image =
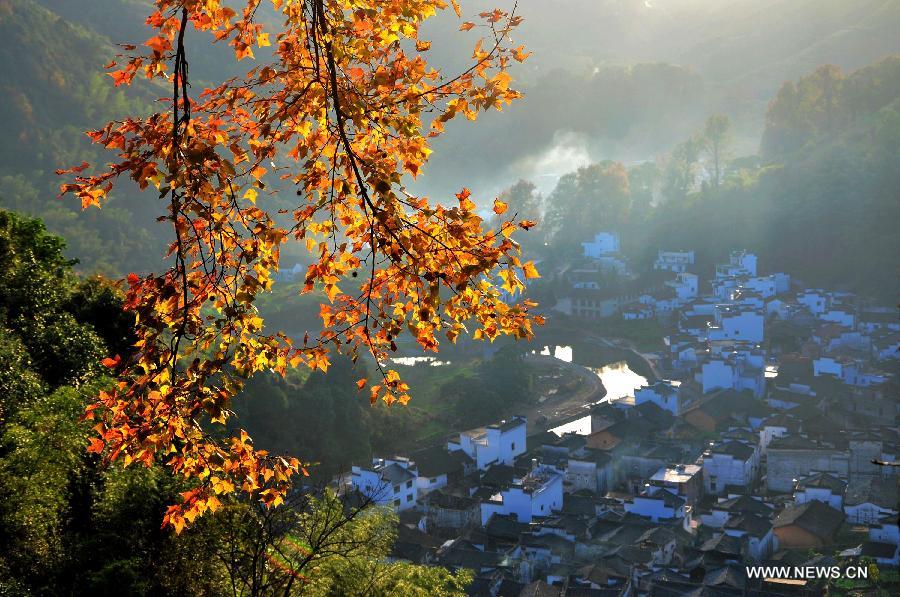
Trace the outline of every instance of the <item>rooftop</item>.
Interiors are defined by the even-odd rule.
[[[885,508],[896,510],[898,509],[898,492],[897,483],[894,478],[887,479],[875,478],[867,482],[865,481],[855,482],[848,487],[844,501],[845,505],[851,506],[869,503]]]
[[[535,493],[540,491],[550,483],[555,477],[560,477],[560,474],[545,468],[540,468],[530,472],[524,477],[518,480],[514,480],[513,485],[519,486],[527,493]]]
[[[745,461],[749,460],[754,455],[754,449],[743,443],[736,441],[729,441],[724,443],[713,446],[709,451],[713,454],[724,454],[729,455],[738,460]]]
[[[510,418],[488,426],[488,428],[494,429],[498,429],[502,432],[506,432],[521,426],[524,426],[528,423],[525,417],[516,415]]]
[[[747,495],[741,495],[720,501],[711,507],[714,510],[725,511],[735,513],[746,513],[755,514],[761,516],[770,516],[772,511],[770,507],[763,502]]]
[[[462,450],[449,451],[442,445],[413,452],[409,457],[416,463],[420,477],[436,477],[440,475],[461,472],[467,465],[472,463],[472,459]]]
[[[399,484],[416,478],[415,476],[411,471],[396,463],[391,463],[386,465],[377,465],[373,467],[373,471],[380,473],[381,477],[393,484]]]
[[[731,516],[726,522],[724,526],[725,529],[742,531],[755,537],[764,537],[772,528],[772,521],[767,517],[749,513],[742,513]]]
[[[819,472],[803,478],[798,481],[796,485],[796,490],[802,490],[808,488],[830,489],[832,494],[842,495],[847,486],[845,481],[828,472]]]
[[[678,509],[686,503],[684,499],[669,491],[664,489],[660,489],[652,493],[645,492],[635,498],[648,499],[662,501],[666,507]]]
[[[677,484],[678,483],[685,483],[689,481],[702,471],[702,466],[694,464],[680,464],[673,467],[666,467],[659,470],[651,477],[651,481]]]
[[[779,528],[787,526],[796,525],[810,533],[826,540],[831,540],[846,518],[843,513],[817,500],[812,500],[801,505],[790,505],[778,515],[774,522],[774,527]]]

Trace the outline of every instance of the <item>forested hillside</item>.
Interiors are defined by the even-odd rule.
[[[104,163],[109,157],[92,145],[84,132],[126,115],[149,113],[156,99],[167,94],[162,87],[147,82],[131,87],[115,87],[104,69],[123,43],[141,43],[149,36],[144,21],[152,11],[152,3],[145,0],[0,0],[0,91],[6,100],[0,104],[0,117],[5,124],[0,130],[0,207],[40,216],[52,232],[65,233],[70,253],[80,260],[79,270],[122,275],[130,271],[145,271],[157,266],[156,257],[165,251],[167,230],[154,221],[163,208],[152,194],[140,194],[134,187],[123,185],[114,192],[109,203],[103,210],[92,209],[83,212],[77,202],[58,198],[60,180],[54,171],[83,162]],[[197,86],[241,72],[223,49],[196,53],[191,66]]]
[[[102,67],[113,57],[115,50],[108,38],[59,16],[33,0],[1,0],[0,9],[0,89],[5,99],[0,106],[0,116],[5,124],[0,131],[0,207],[41,216],[52,230],[66,233],[72,254],[79,257],[88,271],[122,272],[147,266],[146,255],[163,247],[161,233],[153,223],[159,208],[151,199],[126,190],[115,193],[108,209],[83,212],[72,202],[58,199],[59,181],[53,171],[69,165],[106,159],[90,145],[84,131],[130,112],[145,113],[155,95],[147,85],[140,91],[127,91],[112,86]],[[90,4],[95,8],[83,11],[85,17],[96,11],[115,16],[117,6],[133,9],[134,4],[105,1]]]
[[[822,67],[795,82],[786,82],[770,105],[758,166],[744,167],[747,161],[734,163],[723,187],[693,194],[683,200],[664,203],[652,217],[647,232],[661,244],[672,247],[695,246],[708,261],[718,258],[730,247],[746,247],[757,252],[766,267],[790,272],[808,284],[868,292],[892,301],[896,291],[896,256],[900,251],[900,238],[895,232],[900,213],[900,57],[892,57],[869,67],[847,74],[833,67]]]
[[[896,256],[900,251],[900,239],[895,230],[900,208],[900,56],[894,56],[850,73],[833,66],[822,66],[795,81],[786,82],[771,101],[766,114],[766,126],[758,155],[735,155],[729,120],[719,115],[673,149],[664,160],[630,166],[610,161],[594,164],[563,176],[552,193],[543,198],[544,217],[540,229],[549,245],[533,247],[549,258],[578,254],[581,241],[590,237],[592,230],[615,229],[622,233],[624,251],[643,267],[649,267],[660,248],[694,248],[704,274],[732,248],[744,247],[758,254],[764,270],[784,270],[809,285],[839,288],[894,300],[897,288]],[[508,200],[514,207],[534,203],[526,185],[517,185]],[[721,168],[718,183],[714,174],[714,155],[720,156]]]

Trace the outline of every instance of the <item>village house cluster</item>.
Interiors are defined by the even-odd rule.
[[[885,372],[900,355],[900,326],[895,309],[873,307],[850,294],[801,287],[785,273],[760,273],[755,254],[736,249],[701,284],[692,250],[659,251],[648,287],[618,285],[614,294],[603,284],[602,276],[637,279],[620,253],[617,235],[603,232],[584,245],[585,262],[565,271],[572,291],[556,307],[573,318],[664,319],[674,330],[653,362],[656,375],[631,398],[599,403],[591,409],[590,434],[562,434],[530,429],[522,416],[463,432],[439,446],[353,468],[344,491],[355,490],[400,513],[401,526],[393,558],[475,571],[472,595],[705,595],[822,594],[821,581],[748,578],[745,565],[831,566],[871,561],[884,568],[900,565],[897,482],[897,393],[893,376]]]

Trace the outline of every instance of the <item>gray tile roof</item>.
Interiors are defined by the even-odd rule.
[[[774,522],[774,527],[779,528],[792,525],[796,525],[808,532],[826,540],[831,540],[844,521],[845,517],[843,513],[821,502],[813,500],[801,505],[792,505],[788,507],[778,515]]]

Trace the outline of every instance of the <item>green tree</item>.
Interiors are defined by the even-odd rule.
[[[330,490],[294,494],[283,507],[271,509],[249,504],[231,504],[212,520],[213,533],[219,536],[217,559],[223,562],[231,592],[236,595],[293,595],[316,596],[353,595],[461,595],[473,576],[467,571],[452,573],[442,568],[386,561],[396,538],[397,516],[389,510],[374,506],[362,496],[353,494],[343,499]]]
[[[10,416],[0,437],[0,544],[0,593],[3,589],[3,577],[10,578],[37,592],[51,588],[57,578],[54,573],[65,567],[66,552],[64,545],[65,524],[69,514],[69,484],[84,471],[86,437],[85,430],[77,421],[86,401],[77,391],[70,388],[61,388],[53,393],[35,400]]]
[[[704,126],[702,138],[705,150],[713,168],[713,185],[718,189],[722,180],[722,169],[727,155],[731,124],[729,117],[722,114],[714,114],[707,119]]]
[[[368,375],[361,364],[356,366],[347,358],[335,358],[327,373],[317,372],[311,374],[304,380],[294,373],[286,379],[273,375],[265,375],[250,379],[235,405],[237,424],[259,438],[260,446],[274,453],[298,454],[307,461],[317,463],[308,470],[315,479],[325,479],[348,468],[351,463],[368,459],[372,453],[370,435],[371,424],[368,397],[357,391],[355,380]]]
[[[694,136],[681,143],[674,148],[669,157],[665,173],[664,194],[668,200],[684,199],[694,188],[696,179],[696,167],[702,150],[703,142],[699,137]]]
[[[616,230],[626,219],[630,210],[631,199],[626,169],[621,163],[606,161],[583,167],[574,172],[562,176],[548,198],[545,219],[546,233],[552,236],[551,249],[560,254],[571,255],[579,253],[580,243],[591,239],[596,232],[607,230]]]
[[[659,188],[662,175],[658,164],[652,160],[628,168],[628,178],[631,197],[631,221],[639,221],[647,216],[650,212],[657,192]]]
[[[520,180],[501,192],[498,198],[508,205],[508,214],[515,214],[518,220],[528,220],[537,223],[537,230],[523,236],[518,240],[523,247],[523,252],[530,257],[534,255],[539,255],[543,253],[545,236],[543,223],[544,215],[544,199],[532,182],[524,180]],[[494,216],[493,223],[495,227],[501,225],[501,216]]]
[[[0,394],[3,398],[0,402],[0,428],[5,420],[8,413],[16,411],[40,397],[47,391],[46,383],[33,369],[31,357],[22,341],[16,336],[4,328],[0,328]]]
[[[465,570],[454,573],[440,567],[415,565],[403,562],[390,563],[385,561],[396,538],[397,517],[391,512],[381,508],[345,513],[343,505],[333,494],[327,492],[322,499],[316,501],[302,516],[297,531],[292,534],[301,545],[312,547],[311,553],[321,554],[315,557],[302,555],[302,549],[286,559],[294,569],[310,570],[310,582],[303,592],[312,596],[355,595],[389,596],[393,595],[428,596],[444,596],[465,595],[465,587],[472,581],[472,574]],[[334,555],[330,555],[331,550],[322,548],[328,544],[344,546]]]
[[[795,82],[786,82],[779,90],[766,113],[766,125],[761,144],[761,154],[768,159],[775,159],[803,148],[820,134],[831,134],[844,125],[854,110],[846,105],[843,90],[848,87],[859,95],[859,88],[853,82],[847,87],[845,76],[837,66],[824,65]]]
[[[221,575],[203,569],[209,558],[196,558],[201,546],[196,534],[176,541],[170,532],[159,529],[165,508],[184,488],[182,482],[155,469],[99,470],[97,458],[87,453],[89,424],[79,421],[90,398],[110,384],[99,361],[113,349],[125,356],[130,350],[130,315],[124,312],[121,295],[115,285],[98,278],[79,280],[71,271],[72,261],[65,258],[63,240],[47,233],[40,221],[0,210],[0,594],[205,594]]]
[[[518,215],[518,219],[537,221],[541,219],[543,214],[544,202],[543,198],[532,181],[520,180],[500,193],[499,199],[505,202],[509,205],[509,212]]]

